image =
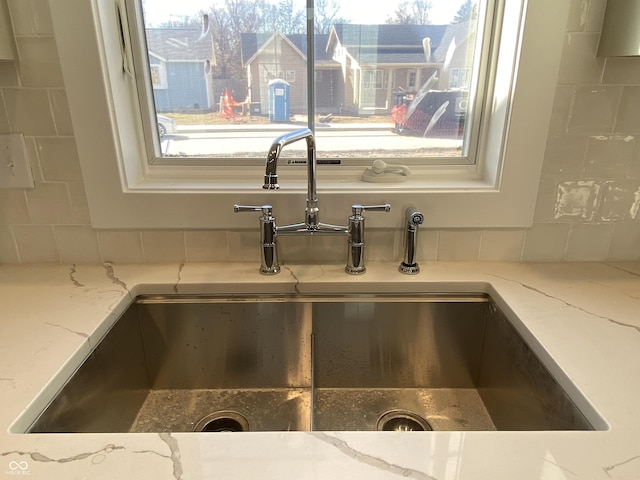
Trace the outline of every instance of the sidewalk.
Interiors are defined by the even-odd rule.
[[[177,125],[177,129],[178,133],[238,132],[239,131],[272,131],[294,130],[308,127],[303,123],[297,123],[293,122],[285,123],[255,124],[231,123],[220,125]],[[323,130],[342,131],[388,131],[396,125],[392,122],[387,123],[326,123],[316,124],[316,133]]]

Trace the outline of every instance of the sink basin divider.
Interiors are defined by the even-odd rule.
[[[310,338],[310,402],[310,410],[309,417],[310,421],[309,430],[314,432],[315,406],[315,365],[315,337],[312,327],[312,332]]]

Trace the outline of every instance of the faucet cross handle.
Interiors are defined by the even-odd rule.
[[[276,219],[272,212],[272,205],[252,206],[236,205],[234,207],[234,212],[238,213],[245,212],[260,212],[263,214],[259,217],[260,223],[261,266],[260,273],[267,275],[277,274],[280,270],[277,252],[276,233]]]
[[[348,228],[349,234],[347,266],[346,264],[345,271],[350,274],[361,274],[366,271],[364,254],[365,248],[364,231],[365,219],[363,215],[364,211],[379,211],[390,212],[390,204],[373,205],[365,206],[358,204],[352,206],[352,214],[349,218],[349,224]]]
[[[234,207],[234,213],[247,212],[262,212],[266,216],[270,216],[272,213],[272,205],[252,206],[237,205],[237,203]]]
[[[352,215],[357,216],[361,216],[364,211],[382,211],[389,212],[391,207],[390,208],[390,204],[373,205],[365,206],[357,204],[352,205]]]

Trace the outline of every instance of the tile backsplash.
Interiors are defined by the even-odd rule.
[[[561,261],[640,260],[640,58],[601,58],[595,57],[606,0],[571,0],[571,7],[533,224],[532,229],[494,229],[420,230],[419,261]],[[25,190],[0,190],[0,263],[60,262],[64,263],[258,261],[257,231],[97,231],[91,225],[47,0],[8,0],[20,62],[0,62],[0,133],[24,133],[37,187]],[[335,252],[344,247],[344,239],[318,238],[282,238],[282,262],[338,262],[342,257]],[[367,259],[401,261],[403,232],[391,229],[369,231]]]

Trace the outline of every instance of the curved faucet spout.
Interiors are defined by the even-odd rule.
[[[278,160],[283,148],[287,145],[302,139],[306,139],[307,147],[307,162],[310,173],[313,164],[314,196],[315,198],[315,141],[312,130],[304,128],[282,135],[274,140],[268,152],[266,163],[264,183],[263,189],[279,189],[277,170]]]

